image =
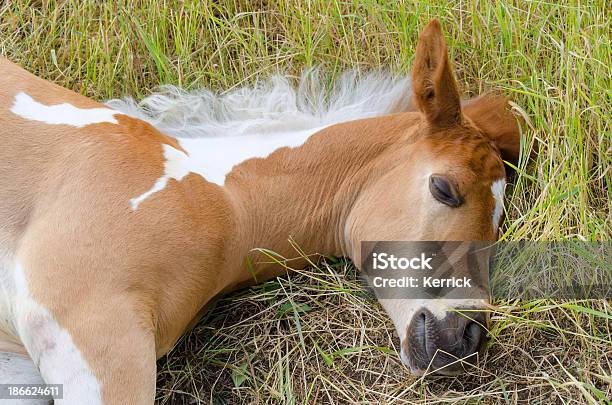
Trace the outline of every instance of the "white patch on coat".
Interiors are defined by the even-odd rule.
[[[198,173],[213,184],[224,185],[226,175],[238,164],[252,158],[265,158],[282,147],[297,147],[305,143],[311,135],[332,124],[408,110],[411,90],[409,77],[398,77],[381,71],[359,76],[357,72],[345,72],[329,86],[330,80],[314,69],[304,72],[296,86],[287,76],[276,75],[266,82],[258,82],[254,85],[236,88],[221,95],[205,89],[188,92],[173,86],[162,86],[160,92],[149,96],[137,103],[131,98],[110,100],[107,104],[122,113],[147,121],[163,133],[175,137],[187,154],[172,152],[170,159],[166,156],[165,172],[147,192],[131,200],[132,209],[137,209],[140,203],[153,194],[164,189],[170,178],[181,178],[188,173]],[[179,177],[171,173],[177,162],[181,168]]]
[[[67,103],[52,105],[45,105],[36,101],[30,96],[23,92],[19,92],[15,97],[13,105],[10,111],[24,119],[41,122],[52,125],[68,125],[80,128],[92,124],[107,123],[118,124],[118,121],[113,117],[120,112],[107,108],[79,108]]]
[[[164,163],[164,174],[159,178],[156,181],[151,188],[139,196],[131,199],[130,202],[133,210],[137,210],[140,203],[153,194],[164,189],[171,178],[179,181],[190,172],[189,163],[189,156],[167,144],[162,144],[165,162]]]
[[[17,335],[13,320],[13,305],[16,293],[15,281],[13,273],[14,263],[10,253],[0,244],[0,352],[17,352],[22,353],[24,350]]]
[[[226,175],[237,165],[252,158],[265,158],[278,149],[285,147],[297,147],[306,142],[308,138],[323,128],[316,128],[311,130],[305,130],[292,133],[267,135],[251,135],[238,137],[218,138],[176,138],[180,145],[188,153],[186,154],[166,144],[163,144],[165,162],[164,167],[164,174],[158,178],[151,188],[141,195],[130,200],[131,205],[133,210],[137,210],[140,203],[153,194],[164,189],[171,178],[179,181],[189,173],[199,174],[208,181],[223,187]]]
[[[200,174],[207,180],[223,187],[226,175],[236,166],[245,161],[254,158],[266,158],[275,151],[285,147],[294,148],[302,145],[314,134],[320,131],[324,127],[318,127],[312,129],[283,133],[246,135],[238,137],[232,137],[220,138],[216,137],[202,138],[178,138],[181,147],[186,150],[189,156],[189,167],[191,172]]]
[[[30,294],[24,272],[21,266],[17,263],[14,270],[16,293],[13,310],[17,332],[32,358],[33,362],[38,366],[40,373],[45,382],[51,384],[64,384],[63,395],[63,400],[57,401],[58,404],[89,404],[94,405],[101,404],[101,392],[99,383],[79,350],[74,343],[70,334],[60,326],[49,311],[36,302]]]
[[[492,220],[493,228],[494,232],[497,232],[499,226],[500,220],[504,210],[504,192],[506,183],[505,179],[499,179],[492,183],[491,189],[493,196],[495,200],[495,205],[492,216]]]

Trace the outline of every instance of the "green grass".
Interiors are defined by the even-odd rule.
[[[280,71],[296,74],[313,65],[335,74],[351,68],[409,72],[418,33],[432,16],[441,20],[460,84],[468,95],[499,88],[513,99],[518,113],[524,117],[527,146],[538,150],[534,163],[523,161],[509,191],[504,239],[556,239],[611,240],[611,203],[612,49],[610,4],[605,1],[408,1],[201,1],[12,1],[5,1],[0,13],[0,51],[37,75],[99,100],[131,94],[140,98],[161,83],[174,83],[187,88],[206,86],[222,91]],[[609,301],[500,303],[489,349],[479,369],[457,379],[444,378],[416,381],[405,372],[396,358],[392,327],[382,311],[363,294],[350,265],[326,265],[287,279],[276,280],[222,300],[208,316],[160,365],[159,403],[182,403],[194,398],[207,402],[334,403],[376,401],[387,403],[447,401],[461,403],[592,403],[612,397]]]

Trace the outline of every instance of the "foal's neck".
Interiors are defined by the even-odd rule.
[[[298,257],[298,253],[290,242],[292,238],[305,253],[341,256],[349,255],[345,231],[345,222],[354,202],[363,186],[372,179],[382,155],[405,133],[406,123],[415,119],[412,113],[354,121],[330,126],[313,135],[301,146],[294,148],[282,148],[264,159],[251,159],[234,168],[226,179],[226,187],[235,206],[236,224],[232,247],[243,262],[235,263],[237,276],[232,284],[238,286],[273,277],[284,271],[276,266],[268,266],[261,264],[255,267],[257,273],[257,281],[243,263],[245,258],[256,248],[270,249],[286,259]],[[291,268],[302,268],[305,263],[302,259],[288,263]],[[255,260],[263,258],[255,255]]]

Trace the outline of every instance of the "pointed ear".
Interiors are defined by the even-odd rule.
[[[455,79],[448,59],[446,45],[439,22],[433,19],[420,34],[413,66],[412,79],[414,105],[425,115],[428,122],[435,127],[448,127],[461,123],[461,115],[460,98]]]
[[[515,165],[518,163],[520,152],[520,130],[517,119],[509,110],[508,100],[504,97],[489,95],[483,95],[473,100],[467,101],[463,107],[463,113],[467,117],[481,130],[490,138],[500,151],[502,159]]]

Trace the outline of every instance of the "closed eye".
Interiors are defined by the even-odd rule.
[[[464,200],[458,192],[456,188],[451,181],[440,175],[434,175],[436,174],[430,176],[429,183],[429,188],[433,197],[440,202],[450,207],[455,208],[463,204]]]

